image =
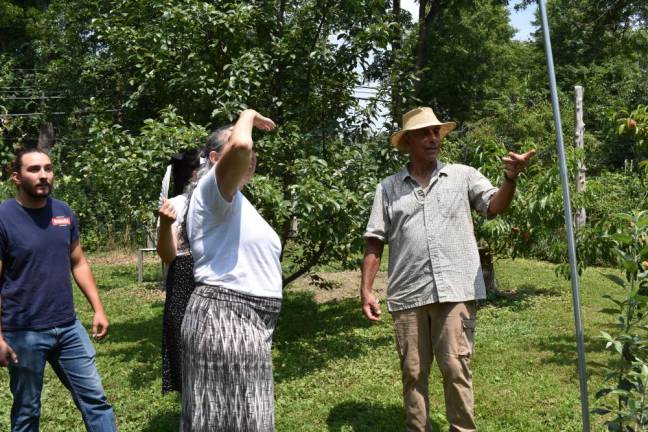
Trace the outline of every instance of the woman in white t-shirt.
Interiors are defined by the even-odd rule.
[[[194,276],[196,287],[189,301],[182,326],[182,342],[183,350],[182,373],[183,381],[181,430],[194,432],[229,431],[261,432],[274,431],[274,403],[271,351],[272,336],[281,305],[282,291],[282,278],[280,262],[281,245],[278,235],[239,190],[254,172],[256,161],[253,149],[252,131],[254,127],[267,132],[275,128],[274,122],[253,110],[244,110],[233,128],[222,132],[230,136],[221,155],[210,152],[209,158],[212,163],[218,162],[199,181],[190,199],[186,223],[190,246],[194,261]]]

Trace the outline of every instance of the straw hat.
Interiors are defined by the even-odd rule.
[[[439,121],[431,108],[427,107],[418,107],[404,114],[402,123],[403,125],[402,129],[390,136],[390,144],[400,150],[404,150],[404,142],[403,140],[405,132],[432,126],[441,126],[440,137],[441,140],[456,127],[456,122],[447,122],[443,123]]]

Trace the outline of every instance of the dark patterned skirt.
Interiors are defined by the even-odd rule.
[[[190,300],[182,327],[183,359],[183,379],[181,432],[211,432],[216,431],[239,432],[274,432],[274,394],[271,351],[272,337],[281,306],[281,299],[250,296],[219,287],[198,285]]]
[[[163,319],[162,362],[162,392],[181,391],[182,380],[181,375],[182,347],[181,349],[181,327],[187,305],[194,289],[193,262],[191,255],[180,255],[172,262],[167,273],[166,286],[166,296]]]

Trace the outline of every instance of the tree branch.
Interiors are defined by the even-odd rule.
[[[312,267],[316,265],[324,254],[328,249],[328,244],[323,242],[320,246],[317,252],[300,268],[292,274],[283,280],[283,286],[284,288],[291,283],[309,271]]]

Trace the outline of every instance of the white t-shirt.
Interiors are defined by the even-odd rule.
[[[221,194],[218,187],[214,167],[202,177],[192,195],[187,223],[191,249],[194,261],[194,278],[197,284],[215,285],[254,296],[282,298],[282,277],[280,261],[281,245],[279,237],[241,192],[237,190],[232,202],[227,202]]]

